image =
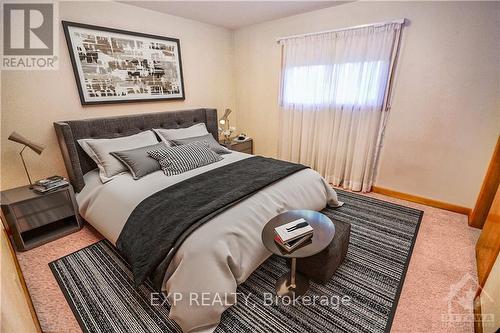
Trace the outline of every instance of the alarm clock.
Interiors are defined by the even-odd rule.
[[[248,141],[246,140],[251,139],[244,133],[242,133],[238,135],[234,140],[234,141],[241,142]]]

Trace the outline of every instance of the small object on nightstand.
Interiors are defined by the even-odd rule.
[[[55,175],[44,179],[39,180],[34,184],[33,189],[36,193],[42,194],[50,192],[60,188],[68,186],[69,184],[67,180],[63,178],[65,177]]]
[[[44,194],[38,194],[33,191],[27,186],[19,187],[1,192],[1,202],[2,220],[7,223],[7,230],[13,239],[15,247],[19,251],[25,251],[80,230],[82,227],[82,221],[78,213],[78,209],[72,185],[68,185],[54,189]]]
[[[241,142],[233,140],[229,141],[231,142],[226,143],[223,141],[220,142],[220,144],[229,149],[235,151],[251,154],[253,154],[253,141],[251,138],[247,137],[246,141]]]
[[[245,134],[246,133],[242,133],[240,134],[236,137],[233,140],[233,141],[238,142],[244,142],[249,140],[252,139]]]

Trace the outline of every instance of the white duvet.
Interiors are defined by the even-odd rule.
[[[179,248],[168,268],[163,287],[171,302],[170,318],[174,319],[185,332],[196,331],[212,331],[220,321],[221,314],[229,305],[213,301],[203,302],[193,302],[194,298],[203,293],[213,300],[230,295],[236,292],[237,285],[242,283],[270,254],[261,243],[261,232],[266,222],[276,215],[287,210],[297,209],[322,210],[327,204],[334,207],[340,205],[335,192],[327,182],[316,172],[310,169],[305,169],[294,174],[269,186],[220,214],[194,231]],[[154,193],[174,184],[204,172],[250,157],[251,155],[235,152],[224,156],[222,161],[178,175],[167,177],[160,170],[135,181],[129,173],[120,175],[108,183],[102,184],[96,170],[90,172],[85,175],[86,186],[77,196],[81,216],[111,242],[115,244],[123,227],[134,208],[143,200]]]

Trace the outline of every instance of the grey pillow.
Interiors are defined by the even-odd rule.
[[[156,129],[152,129],[161,139],[161,140],[165,142],[169,140],[173,140],[205,135],[209,133],[206,128],[205,123],[199,123],[186,128],[170,129],[162,129],[164,128]]]
[[[122,173],[127,172],[127,168],[117,159],[109,153],[116,151],[128,150],[155,144],[159,143],[156,136],[152,131],[148,130],[137,134],[128,136],[108,139],[80,139],[78,142],[82,148],[96,163],[99,169],[99,175],[102,182],[104,183],[112,179]]]
[[[169,147],[166,143],[162,142],[161,143],[133,149],[121,151],[113,152],[110,153],[127,167],[131,173],[134,179],[140,179],[146,175],[162,169],[158,161],[150,156],[147,152],[151,150],[155,150]]]
[[[212,135],[213,134],[205,134],[207,135],[185,138],[181,139],[169,140],[174,145],[183,145],[198,141],[206,143],[210,149],[216,153],[221,154],[226,154],[231,153],[231,150],[230,150],[225,147],[224,147],[217,142]]]

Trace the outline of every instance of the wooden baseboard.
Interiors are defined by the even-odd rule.
[[[436,200],[405,193],[392,190],[376,186],[372,186],[372,192],[381,194],[396,198],[405,200],[421,204],[438,208],[458,213],[469,216],[471,212],[471,208],[461,206],[440,201]]]

